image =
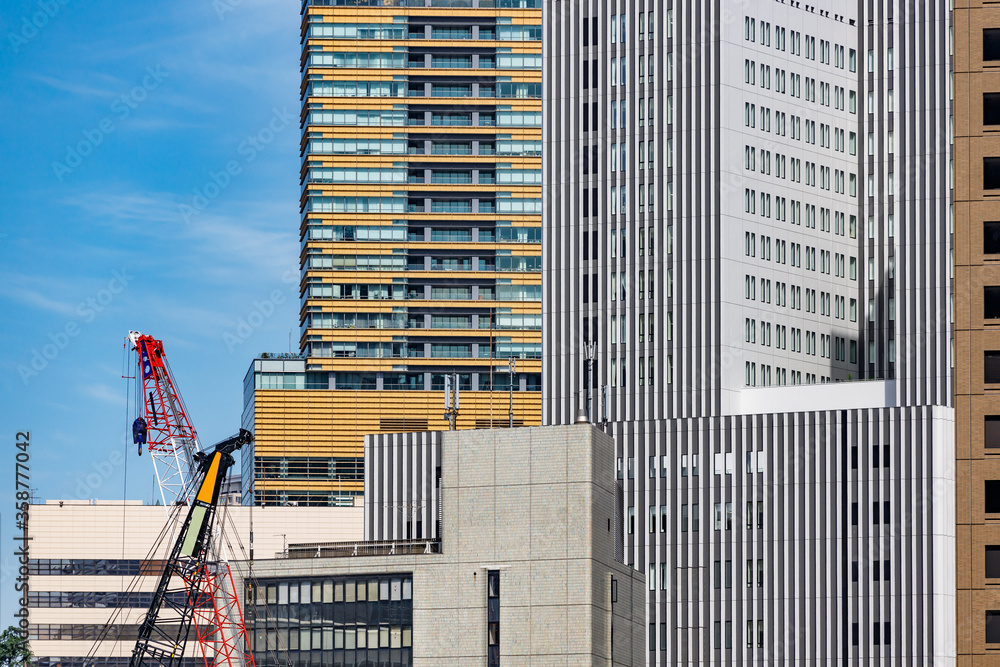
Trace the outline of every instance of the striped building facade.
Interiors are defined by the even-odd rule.
[[[558,0],[545,5],[543,125],[543,424],[566,424],[584,409],[616,437],[623,496],[626,560],[648,575],[648,664],[952,664],[955,659],[955,543],[951,182],[950,6],[942,2],[797,3],[738,1]]]

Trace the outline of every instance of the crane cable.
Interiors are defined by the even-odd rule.
[[[221,509],[219,522],[219,538],[224,541],[230,552],[242,556],[241,560],[246,561],[251,565],[246,577],[242,578],[245,593],[247,592],[246,584],[250,584],[250,589],[253,593],[253,598],[248,594],[244,594],[243,616],[244,630],[248,606],[252,604],[257,605],[255,600],[259,594],[260,584],[252,570],[253,559],[249,558],[239,532],[229,514],[228,505],[224,505]],[[282,646],[285,642],[279,639],[281,635],[276,632],[276,646],[270,646],[265,637],[266,650],[273,659],[273,664],[278,664],[278,651],[288,651],[288,646]],[[264,625],[265,630],[270,629],[277,630],[277,620],[265,598],[263,606],[266,615]],[[247,641],[253,647],[254,642],[247,630]],[[231,539],[230,535],[235,535],[235,546]],[[233,530],[226,530],[227,524]]]
[[[144,559],[140,560],[140,568],[123,592],[123,596],[129,595],[135,592],[144,579],[149,573],[143,573],[142,562],[155,561],[154,557],[163,544],[168,534],[169,527],[176,517],[172,515],[164,525]],[[108,640],[113,629],[118,631],[119,636],[122,630],[117,623],[125,607],[119,605],[113,610],[111,615],[99,634],[86,657],[85,662],[93,658],[104,641]],[[170,513],[175,514],[181,510],[183,506],[174,506]],[[112,641],[122,641],[116,636]]]

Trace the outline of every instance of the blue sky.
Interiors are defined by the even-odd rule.
[[[240,421],[243,376],[252,358],[262,351],[286,351],[297,343],[299,5],[285,0],[184,0],[118,3],[77,0],[0,1],[0,219],[0,443],[2,541],[2,605],[0,621],[6,623],[15,609],[9,563],[12,546],[15,433],[31,430],[31,481],[41,498],[151,499],[153,491],[151,460],[128,445],[127,472],[112,452],[125,452],[126,391],[122,373],[124,336],[131,328],[161,338],[202,441],[207,445],[236,431]]]

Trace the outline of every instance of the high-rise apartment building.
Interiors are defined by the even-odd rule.
[[[949,664],[955,659],[955,538],[951,270],[950,6],[943,2],[651,2],[647,0],[557,0],[545,5],[543,317],[543,424],[571,423],[592,391],[592,416],[615,436],[624,503],[627,560],[648,574],[648,664],[866,664],[874,661]]]
[[[955,4],[954,84],[955,182],[956,439],[957,609],[957,645],[960,665],[971,665],[1000,660],[1000,457],[1000,329],[1000,190],[1000,10],[985,3],[961,2]]]
[[[539,424],[540,420],[541,292],[541,0],[309,0],[302,4],[301,359],[257,359],[245,378],[245,425],[257,434],[253,452],[244,453],[245,503],[347,504],[362,491],[363,435],[369,433],[448,428],[443,399],[446,375],[457,375],[461,394],[457,428]]]

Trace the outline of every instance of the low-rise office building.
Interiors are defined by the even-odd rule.
[[[622,529],[615,474],[613,440],[588,424],[559,427],[376,435],[366,438],[365,541],[289,544],[287,557],[254,564],[255,581],[248,583],[247,623],[258,665],[492,666],[535,663],[575,665],[641,665],[645,663],[645,577],[621,562]]]

